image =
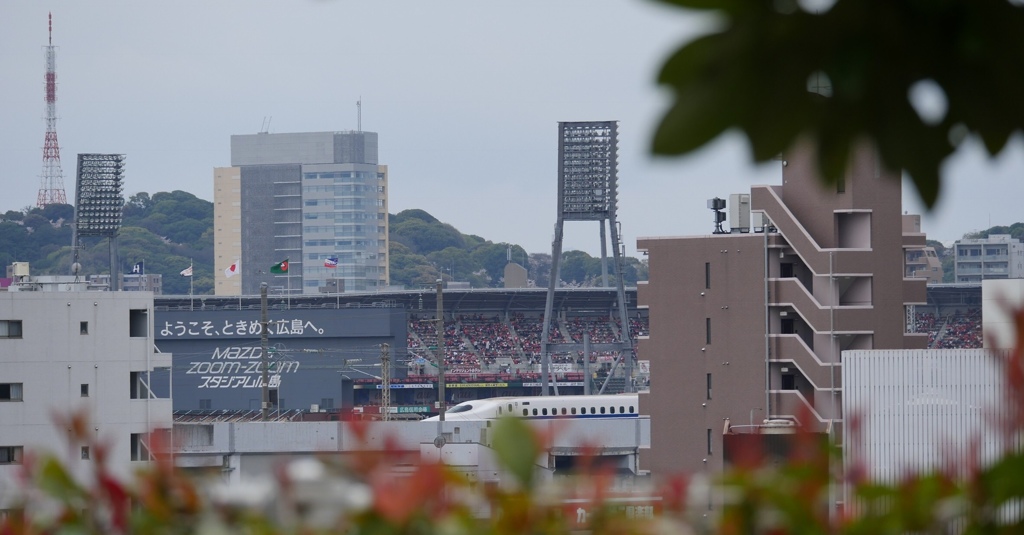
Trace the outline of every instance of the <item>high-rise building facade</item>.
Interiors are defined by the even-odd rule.
[[[744,427],[766,419],[799,421],[814,430],[836,432],[841,426],[842,351],[857,349],[924,349],[928,334],[914,332],[914,306],[926,304],[926,281],[905,276],[904,249],[924,247],[923,233],[902,233],[900,174],[885,172],[873,151],[858,151],[845,174],[826,186],[815,172],[815,155],[806,149],[785,155],[781,186],[754,186],[750,192],[750,206],[763,232],[639,239],[637,248],[649,255],[649,282],[638,284],[638,302],[649,309],[650,333],[638,341],[639,357],[651,361],[651,394],[640,397],[641,412],[652,417],[652,444],[644,465],[655,474],[713,471],[723,468],[723,429],[727,423]]]
[[[388,239],[387,166],[378,164],[376,132],[320,132],[302,133],[236,135],[231,138],[231,168],[215,168],[215,255],[217,259],[216,290],[217,295],[256,294],[262,282],[268,282],[272,293],[290,294],[347,291],[371,291],[388,287]],[[287,273],[272,273],[271,267],[288,259]],[[224,271],[236,264],[238,274],[230,276]]]

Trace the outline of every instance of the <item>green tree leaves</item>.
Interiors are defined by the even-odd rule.
[[[686,44],[665,61],[658,81],[672,88],[675,100],[663,117],[653,140],[654,153],[670,155],[686,154],[704,145],[729,129],[738,129],[747,136],[755,161],[767,161],[803,138],[817,143],[819,172],[825,181],[833,181],[845,171],[852,148],[865,140],[876,146],[886,166],[908,172],[926,206],[933,206],[940,192],[940,166],[967,134],[979,135],[990,154],[999,154],[1012,134],[1024,130],[1024,77],[1019,75],[1019,66],[1024,64],[1024,49],[1018,41],[1024,33],[1024,7],[1004,0],[946,0],[940,1],[838,0],[824,13],[807,13],[794,1],[733,0],[713,3],[705,0],[663,0],[680,7],[713,11],[720,16],[718,30]],[[945,112],[934,118],[917,112],[909,96],[923,84],[941,92],[947,102]]]

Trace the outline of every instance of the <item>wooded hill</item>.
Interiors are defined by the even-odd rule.
[[[215,268],[222,270],[228,266],[214,266],[213,204],[184,191],[149,193],[143,192],[130,196],[124,206],[123,223],[118,242],[120,271],[127,274],[137,262],[144,261],[146,273],[163,275],[163,293],[180,295],[189,293],[189,279],[178,273],[193,264],[193,291],[197,294],[213,294]],[[551,262],[549,253],[528,253],[518,244],[495,243],[476,235],[464,234],[422,210],[415,209],[389,215],[391,284],[411,288],[433,286],[437,278],[469,282],[473,288],[500,287],[507,258],[528,268],[528,278],[541,288],[548,285]],[[21,211],[9,210],[0,217],[0,261],[4,266],[16,262],[30,262],[32,273],[39,275],[70,275],[73,207],[69,205],[52,205],[43,209],[27,208]],[[562,253],[561,279],[570,285],[592,286],[600,283],[601,261],[582,251],[566,251]],[[85,274],[107,273],[110,255],[106,239],[84,238],[79,256]],[[625,258],[624,281],[629,287],[647,278],[647,264],[635,258]],[[614,267],[609,260],[609,276],[614,277]]]

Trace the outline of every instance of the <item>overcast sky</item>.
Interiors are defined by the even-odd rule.
[[[654,159],[648,152],[656,120],[668,104],[667,93],[654,84],[658,67],[671,50],[706,27],[706,18],[643,0],[345,1],[180,0],[176,2],[3,0],[0,9],[0,211],[34,205],[39,187],[45,129],[43,83],[48,10],[53,12],[57,62],[58,132],[68,201],[73,202],[76,154],[89,151],[127,154],[126,194],[182,189],[212,201],[212,168],[230,165],[229,135],[258,132],[268,120],[271,133],[356,130],[356,100],[362,99],[362,129],[379,133],[379,162],[389,166],[391,213],[419,207],[466,233],[550,254],[556,211],[557,122],[619,120],[619,218],[627,254],[634,255],[637,236],[707,234],[713,229],[705,199],[748,191],[752,184],[779,184],[778,165],[753,166],[743,138],[729,137],[688,158]],[[965,232],[1024,220],[1024,141],[1017,137],[1010,152],[991,162],[976,145],[946,166],[946,192],[937,210],[923,221],[930,238],[950,243]],[[564,248],[600,252],[597,223],[567,222]],[[904,209],[921,213],[912,190],[904,187]]]

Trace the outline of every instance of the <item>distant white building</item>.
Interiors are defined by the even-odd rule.
[[[9,292],[0,292],[0,512],[20,507],[20,487],[17,481],[26,454],[56,454],[75,476],[83,480],[90,476],[96,453],[94,444],[107,444],[109,465],[115,476],[128,477],[139,462],[151,461],[151,431],[171,429],[172,409],[168,383],[171,354],[155,352],[153,322],[153,294],[149,292],[110,292],[84,291],[86,285],[67,276],[66,280],[18,281]],[[74,439],[70,429],[56,424],[55,419],[80,413],[88,418],[87,438]],[[164,384],[154,384],[159,375]]]
[[[989,279],[1009,279],[1024,278],[1024,244],[1008,235],[998,235],[994,234],[984,239],[965,239],[959,240],[954,244],[955,266],[955,282],[978,282]]]

